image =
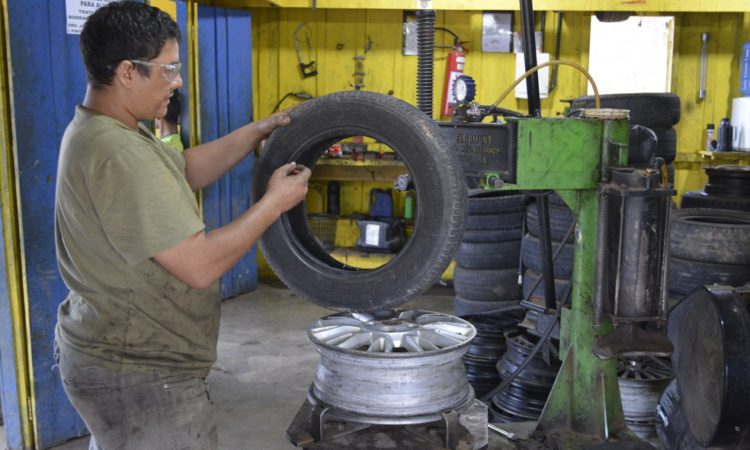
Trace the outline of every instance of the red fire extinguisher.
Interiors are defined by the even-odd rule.
[[[452,49],[448,54],[446,68],[441,113],[444,116],[452,116],[451,107],[457,103],[453,90],[453,85],[456,78],[464,73],[464,69],[466,56],[466,52],[462,46],[460,41],[457,40]]]

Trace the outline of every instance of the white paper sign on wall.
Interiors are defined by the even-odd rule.
[[[592,15],[589,54],[589,71],[596,83],[601,94],[622,93],[669,92],[671,88],[671,73],[674,38],[674,16],[634,16],[623,22],[601,22]],[[593,94],[592,86],[588,84],[588,95]]]
[[[67,34],[80,34],[86,19],[98,9],[116,0],[66,0],[66,30]]]

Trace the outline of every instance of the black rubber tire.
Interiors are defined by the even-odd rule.
[[[467,216],[465,226],[467,230],[487,230],[510,229],[521,227],[523,220],[524,211],[518,211],[514,212],[508,212],[497,214],[471,214]]]
[[[704,188],[704,192],[710,195],[721,196],[726,196],[746,198],[750,197],[750,166],[722,165],[711,168],[706,168],[705,171],[709,179]]]
[[[694,208],[675,210],[672,214],[670,236],[670,255],[679,258],[721,264],[750,265],[750,213],[729,210]]]
[[[513,240],[515,241],[495,242],[481,242],[477,243],[467,242],[461,242],[458,250],[454,258],[458,266],[468,269],[498,269],[517,268],[519,264],[521,245],[521,240]]]
[[[522,236],[522,230],[521,226],[516,228],[481,230],[466,230],[463,235],[462,242],[478,243],[481,242],[501,242],[513,240],[520,240]]]
[[[677,149],[676,134],[676,130],[673,128],[653,128],[658,140],[654,156],[663,158],[666,163],[669,164],[673,162],[676,156]]]
[[[567,206],[559,206],[548,203],[549,218],[550,224],[550,231],[552,240],[556,242],[561,242],[570,227],[577,219],[574,213]],[[541,232],[537,204],[534,202],[528,205],[526,215],[528,232],[534,237],[539,238]]]
[[[463,298],[456,296],[454,299],[454,312],[456,316],[462,317],[471,315],[480,314],[485,312],[503,308],[509,308],[519,304],[519,300],[509,301],[477,301]]]
[[[530,269],[527,269],[524,273],[523,277],[522,292],[523,299],[529,300],[532,295],[544,298],[544,284],[540,281],[539,283],[533,291],[534,286],[541,277],[541,274]],[[555,278],[555,295],[557,300],[562,302],[569,293],[571,288],[570,280],[563,278]]]
[[[547,197],[549,206],[550,205],[565,207],[569,207],[567,205],[557,193],[548,191],[548,192],[545,196]],[[530,203],[535,202],[539,195],[534,195],[528,192],[525,193],[527,208]]]
[[[659,439],[665,448],[669,449],[692,450],[696,450],[706,448],[699,444],[690,432],[687,417],[682,409],[683,405],[677,381],[676,379],[671,381],[662,393],[657,404],[656,415],[656,432]]]
[[[628,161],[629,165],[640,163],[646,163],[651,160],[655,153],[658,139],[655,132],[650,128],[639,125],[635,125],[630,128],[628,146]]]
[[[543,273],[542,266],[541,245],[540,240],[527,233],[522,239],[521,252],[522,263],[528,268],[539,273]],[[557,259],[553,263],[555,278],[568,278],[572,275],[574,246],[571,244],[565,244]],[[555,253],[560,244],[552,242],[552,255]]]
[[[701,286],[713,284],[723,284],[733,286],[739,286],[750,281],[750,266],[742,265],[738,265],[720,264],[696,261],[674,257],[669,257],[668,280],[668,287],[669,291],[675,294],[684,296],[691,293],[697,288]]]
[[[649,127],[668,128],[678,123],[680,118],[680,101],[679,96],[669,93],[641,93],[637,94],[615,94],[601,95],[601,108],[630,109],[630,123]],[[571,109],[593,108],[595,105],[594,96],[584,96],[572,99]]]
[[[458,266],[454,268],[453,285],[456,295],[465,299],[480,301],[500,301],[519,300],[521,293],[520,287],[518,284],[518,269],[478,270],[468,269]]]
[[[525,197],[516,191],[488,191],[480,189],[474,189],[469,191],[468,196],[467,210],[469,215],[480,214],[499,214],[509,212],[514,212],[523,211],[525,203]]]
[[[423,292],[437,281],[448,265],[460,242],[465,223],[467,190],[457,157],[435,122],[410,104],[387,95],[364,91],[346,91],[323,96],[301,104],[289,112],[292,123],[273,132],[259,161],[254,184],[255,201],[259,200],[266,192],[266,186],[273,171],[281,165],[293,161],[311,168],[329,146],[345,138],[360,135],[371,137],[387,145],[397,153],[407,167],[415,184],[416,200],[420,207],[414,219],[414,231],[402,250],[383,266],[370,270],[359,270],[337,261],[321,248],[308,226],[304,204],[300,204],[283,215],[265,232],[260,241],[262,253],[279,278],[299,296],[323,307],[344,311],[370,311],[401,305]]]
[[[684,194],[681,201],[681,208],[706,208],[723,209],[750,212],[750,198],[732,197],[715,196],[707,194],[703,191],[689,191]]]

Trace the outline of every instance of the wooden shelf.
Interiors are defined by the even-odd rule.
[[[371,181],[392,183],[398,176],[408,173],[408,169],[402,161],[391,159],[377,159],[373,158],[361,160],[353,160],[349,158],[322,158],[318,160],[313,168],[312,178],[316,180],[361,181]]]
[[[397,254],[393,253],[370,253],[351,248],[336,248],[329,254],[338,261],[351,266],[366,269],[373,269],[381,266],[391,260]],[[450,265],[446,269],[441,276],[441,280],[446,281],[452,280],[455,266],[455,262],[451,261]]]
[[[727,152],[705,151],[699,151],[698,154],[705,160],[715,163],[739,163],[744,162],[745,164],[750,163],[750,152],[738,151]]]
[[[395,167],[406,168],[403,162],[399,160],[376,158],[371,158],[360,160],[354,160],[350,158],[343,157],[341,158],[321,158],[316,162],[316,166],[335,166],[358,167]]]

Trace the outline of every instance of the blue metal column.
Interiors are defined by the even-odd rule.
[[[53,368],[53,341],[57,307],[67,294],[67,290],[58,272],[55,256],[54,237],[54,193],[58,153],[63,132],[74,113],[74,108],[84,97],[86,78],[79,51],[79,36],[66,34],[66,17],[65,2],[42,0],[8,1],[10,57],[12,70],[13,118],[18,190],[21,205],[20,220],[27,298],[27,316],[29,320],[31,371],[33,377],[36,447],[45,448],[86,433],[85,426],[66,398],[57,373]]]
[[[200,136],[203,143],[222,136],[252,121],[252,89],[251,68],[252,61],[251,18],[249,12],[214,7],[198,6],[198,64]],[[204,219],[209,230],[225,225],[248,209],[251,203],[251,191],[254,160],[249,156],[217,182],[203,191]],[[221,278],[221,296],[225,299],[257,288],[257,265],[256,248],[252,249],[234,268]]]
[[[18,402],[18,383],[16,377],[16,366],[17,356],[13,345],[14,339],[12,328],[7,278],[8,274],[6,269],[5,258],[1,258],[3,262],[0,266],[0,405],[3,413],[4,429],[6,437],[5,442],[0,442],[0,448],[4,445],[10,450],[23,449],[22,431],[20,421],[20,414]],[[5,255],[5,246],[4,239],[0,239],[0,255]],[[0,214],[0,230],[2,230],[2,218]]]

